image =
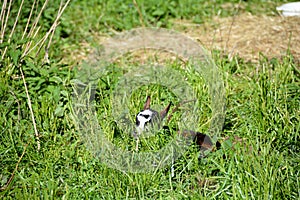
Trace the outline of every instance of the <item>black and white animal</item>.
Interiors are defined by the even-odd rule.
[[[146,102],[145,102],[143,110],[139,112],[136,116],[136,129],[137,137],[141,135],[144,131],[151,127],[153,128],[155,125],[156,127],[155,128],[160,128],[161,124],[163,120],[166,116],[170,108],[171,104],[171,103],[163,110],[160,112],[158,112],[150,108],[150,102],[151,100],[149,96],[148,95]]]
[[[136,116],[136,131],[135,136],[137,139],[137,143],[138,143],[138,137],[143,134],[143,132],[147,131],[147,129],[151,127],[160,128],[162,124],[163,119],[166,117],[170,109],[171,105],[171,103],[169,103],[167,107],[161,111],[159,112],[156,111],[150,108],[150,104],[151,100],[150,96],[148,96],[144,105],[143,110],[140,111]],[[196,145],[202,150],[211,150],[215,147],[209,136],[201,133],[190,130],[177,130],[178,134],[186,138],[190,138],[192,137]],[[217,141],[216,148],[220,147],[220,143],[218,142]],[[178,107],[178,106],[174,108],[172,112],[175,112]],[[137,151],[138,149],[138,144],[137,144],[136,149]],[[168,121],[170,118],[169,116]]]
[[[164,109],[162,111],[158,112],[150,108],[150,102],[151,100],[149,96],[148,96],[143,109],[136,116],[136,135],[135,133],[136,141],[136,151],[138,151],[139,137],[150,127],[156,126],[157,129],[161,128],[162,123],[164,119],[167,115],[171,107],[171,103]],[[213,151],[217,150],[221,148],[221,143],[218,141],[214,144],[209,136],[205,134],[191,130],[176,130],[178,135],[185,137],[189,143],[189,145],[191,141],[195,144],[197,148],[200,153],[199,158],[205,157],[204,151],[208,150]],[[252,151],[252,147],[247,147],[245,144],[243,139],[235,135],[232,142],[233,146],[230,148],[235,150],[235,144],[239,143],[250,151]],[[172,160],[171,172],[172,178],[175,174],[174,164],[174,160]],[[172,114],[168,116],[167,122],[169,121],[173,113],[178,109],[179,105],[172,110]],[[232,140],[230,137],[226,137],[223,141]],[[224,153],[223,158],[226,159],[226,155]]]

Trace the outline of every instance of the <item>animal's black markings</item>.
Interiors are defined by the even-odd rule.
[[[142,116],[146,118],[147,120],[150,116],[151,115],[146,115],[140,114]]]
[[[137,140],[136,147],[136,151],[138,151],[138,147],[139,135],[140,134],[146,129],[147,129],[146,124],[150,123],[152,125],[157,124],[159,128],[160,126],[162,121],[167,115],[171,105],[171,103],[163,110],[159,113],[157,111],[150,109],[150,97],[148,96],[143,110],[137,114],[136,119],[136,123],[137,133],[139,134],[133,134],[135,135]],[[177,130],[175,129],[179,135],[183,136],[185,138],[190,139],[188,138],[193,138],[193,142],[198,148],[201,152],[205,151],[206,150],[212,150],[212,151],[220,149],[221,145],[221,144],[218,140],[215,145],[209,136],[205,134],[199,132],[188,130]],[[185,103],[192,102],[190,101],[185,101],[178,104],[180,105],[175,106],[171,112],[171,113],[167,119],[167,122],[169,122],[171,118],[173,113],[177,110],[178,110],[179,106]],[[243,143],[243,139],[242,139],[237,136],[235,136],[233,144],[238,143]],[[162,127],[167,133],[171,131],[170,130],[168,126],[164,126]],[[228,136],[224,141],[230,139]],[[174,169],[172,164],[172,175]],[[200,155],[200,157],[198,158],[204,157]],[[252,149],[250,146],[250,150]],[[174,130],[173,128],[170,129]]]
[[[163,110],[159,113],[157,111],[150,109],[150,97],[148,96],[144,106],[144,110],[143,110],[137,114],[136,119],[136,126],[140,135],[147,128],[146,125],[150,123],[152,125],[156,124],[159,126],[162,121],[167,115],[171,105],[171,103]],[[179,134],[184,137],[189,138],[194,138],[194,143],[202,150],[206,150],[211,149],[215,146],[214,145],[209,136],[206,135],[199,132],[197,132],[189,130],[177,130],[178,134]],[[172,111],[167,120],[167,122],[169,122],[172,115],[178,108],[182,103],[187,103],[192,101],[185,101],[175,107]],[[217,147],[219,147],[220,143],[218,141],[217,143]],[[165,129],[166,125],[162,128]]]

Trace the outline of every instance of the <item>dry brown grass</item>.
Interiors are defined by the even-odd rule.
[[[242,14],[226,18],[215,17],[213,20],[204,24],[195,24],[189,21],[181,20],[173,21],[173,29],[183,33],[195,39],[206,48],[210,50],[216,49],[221,51],[231,59],[234,55],[238,55],[246,61],[257,62],[261,53],[269,58],[279,58],[285,55],[288,50],[293,54],[296,60],[300,61],[300,17],[263,16],[265,15],[256,16],[248,13],[244,13]],[[88,57],[93,51],[92,45],[85,41],[81,41],[81,48],[69,48],[65,50],[65,55],[70,55],[71,58],[66,58],[67,60],[71,59],[77,63]],[[101,35],[100,33],[93,33],[94,41],[100,44],[108,38],[108,36]],[[146,58],[136,58],[140,56],[144,57],[146,52],[139,52],[132,55],[138,60],[143,60]]]
[[[238,55],[248,61],[257,62],[259,58],[259,52],[270,58],[275,57],[279,58],[287,53],[288,48],[292,54],[299,60],[300,52],[300,17],[289,17],[287,18],[279,16],[272,17],[270,16],[255,16],[248,13],[226,18],[215,17],[211,22],[201,25],[197,25],[184,21],[178,21],[174,22],[176,30],[184,30],[184,32],[198,41],[209,49],[217,49],[229,55],[229,59],[234,55]]]

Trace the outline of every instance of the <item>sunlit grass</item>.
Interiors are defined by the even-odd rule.
[[[70,63],[74,64],[70,55],[61,54],[60,49],[74,45],[79,48],[77,40],[93,40],[87,37],[91,32],[100,31],[111,34],[117,30],[129,29],[141,25],[137,17],[135,21],[129,20],[138,14],[134,7],[128,12],[127,4],[123,2],[121,7],[117,7],[115,1],[104,2],[100,1],[75,1],[70,4],[70,9],[62,18],[61,26],[57,26],[57,31],[51,43],[55,49],[50,53],[49,62],[42,62],[45,54],[37,58],[20,56],[24,49],[19,48],[27,43],[17,44],[4,44],[0,46],[3,58],[1,61],[0,78],[0,197],[4,199],[55,199],[59,198],[72,199],[186,199],[299,199],[300,172],[300,77],[298,60],[288,53],[281,58],[268,59],[262,56],[259,63],[247,63],[235,56],[231,61],[216,52],[212,52],[215,61],[223,75],[226,92],[226,117],[221,139],[227,136],[238,136],[245,139],[245,145],[238,145],[233,149],[224,146],[218,151],[209,153],[205,158],[199,159],[197,148],[192,146],[174,164],[174,177],[170,166],[148,173],[136,173],[122,172],[108,167],[89,151],[77,129],[72,114],[72,103],[73,82],[78,72],[69,66],[60,64],[60,59],[65,56]],[[111,113],[113,100],[112,94],[119,79],[123,74],[122,66],[128,65],[133,68],[138,66],[139,62],[134,63],[135,58],[130,55],[113,64],[114,70],[102,77],[98,82],[95,99],[99,123],[106,131],[109,139],[117,146],[125,150],[134,151],[135,140],[128,134],[124,135]],[[219,13],[222,1],[215,1],[213,9],[208,2],[203,4],[201,14],[193,17],[194,10],[190,7],[181,10],[173,5],[163,4],[161,12],[155,7],[141,7],[146,25],[171,26],[168,22],[169,17],[165,16],[169,8],[176,9],[172,12],[175,18],[191,18],[196,22]],[[169,102],[178,103],[178,98],[168,89],[158,86],[142,86],[134,92],[128,103],[131,123],[134,123],[135,114],[142,108],[147,95],[151,95],[154,104],[159,109],[165,107]],[[188,71],[182,70],[182,63],[167,61],[163,65],[180,71],[197,94],[202,112],[199,121],[198,131],[207,132],[210,114],[210,100],[207,87],[202,78]],[[169,137],[158,135],[148,140],[143,140],[140,151],[147,151],[159,148],[169,141]],[[38,130],[41,149],[37,152],[37,140],[28,104],[28,95],[31,99],[32,109]],[[265,1],[243,2],[244,8],[256,13],[254,2],[262,9]],[[26,95],[19,67],[24,71],[29,94]],[[124,24],[120,24],[119,15],[125,12],[134,14],[127,17]],[[54,18],[46,14],[40,19],[47,21],[50,28]],[[180,119],[180,110],[173,117],[169,126],[176,126],[176,119]],[[26,23],[21,24],[15,30],[24,30]],[[232,14],[235,10],[231,7],[227,14]],[[150,61],[158,62],[154,55]],[[155,18],[159,13],[164,19]],[[14,54],[15,47],[21,51]],[[156,13],[148,14],[151,9]],[[14,8],[14,15],[19,9]],[[10,21],[10,28],[15,24]],[[144,2],[137,1],[140,6]],[[36,38],[43,38],[42,34]],[[102,10],[105,16],[101,16]]]

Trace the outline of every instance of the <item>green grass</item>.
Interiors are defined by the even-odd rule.
[[[226,92],[226,117],[222,137],[235,135],[244,138],[247,146],[252,146],[252,151],[247,150],[242,146],[237,146],[234,151],[225,147],[218,151],[210,153],[203,159],[199,160],[197,150],[192,147],[179,159],[175,162],[175,177],[171,176],[170,167],[162,168],[150,173],[137,173],[123,172],[110,168],[103,163],[88,150],[76,128],[72,114],[72,101],[73,83],[78,72],[74,67],[78,60],[72,60],[72,55],[63,54],[63,49],[76,50],[81,49],[80,42],[85,41],[92,46],[97,46],[93,33],[111,35],[116,31],[128,30],[132,28],[141,26],[138,12],[132,1],[77,1],[73,0],[61,18],[61,23],[54,34],[49,53],[49,62],[43,62],[44,52],[35,57],[35,52],[22,57],[22,45],[29,41],[20,39],[20,35],[26,24],[25,20],[19,22],[11,42],[7,43],[3,42],[0,46],[1,56],[7,46],[7,52],[0,62],[0,199],[181,199],[299,199],[300,195],[300,87],[299,58],[295,58],[287,52],[285,56],[279,58],[267,59],[262,54],[259,63],[248,63],[237,57],[230,60],[213,50],[213,57],[223,75]],[[194,0],[184,1],[160,1],[159,6],[153,1],[137,1],[143,15],[145,26],[172,27],[172,19],[187,19],[199,24],[217,15],[224,17],[234,15],[237,10],[231,7],[221,9],[223,3],[233,4],[233,1],[198,1]],[[134,141],[130,136],[122,134],[111,115],[112,94],[118,80],[124,73],[122,67],[127,66],[136,67],[139,63],[126,61],[129,57],[125,56],[123,61],[112,64],[113,72],[106,74],[98,83],[96,94],[98,119],[115,145],[125,149],[134,147]],[[179,101],[168,89],[150,86],[139,88],[132,96],[129,103],[131,117],[133,121],[135,113],[141,109],[147,94],[152,95],[154,103],[164,107],[171,101]],[[202,111],[198,130],[205,132],[208,128],[207,120],[210,116],[210,100],[205,82],[191,71],[180,71],[197,93]],[[276,14],[274,5],[278,5],[286,1],[255,1],[242,2],[244,11],[260,14],[265,11],[270,15]],[[34,41],[42,37],[52,24],[59,6],[59,1],[52,1],[39,21],[44,25]],[[41,149],[37,152],[37,144],[26,92],[21,73],[20,67],[24,73],[32,108],[40,138]],[[164,145],[168,138],[161,136],[149,141],[142,141],[141,152],[159,148]],[[20,20],[29,15],[31,4],[26,1]],[[166,67],[177,69],[181,66],[176,62],[165,62]],[[20,1],[14,1],[12,13],[14,17],[17,13]],[[14,22],[12,18],[8,23],[6,41]],[[174,118],[181,116],[179,111]],[[175,126],[175,121],[170,124]]]

